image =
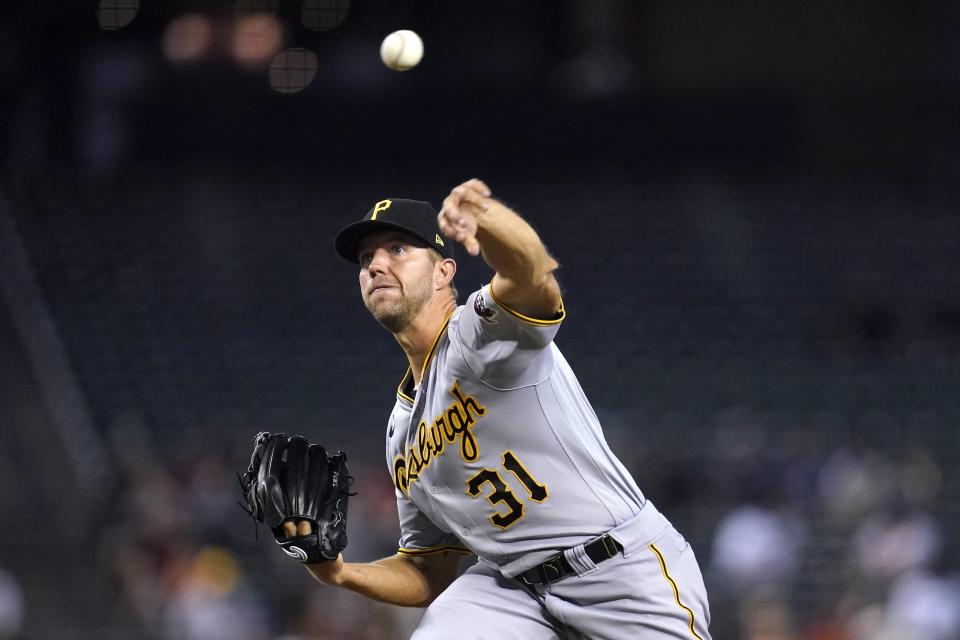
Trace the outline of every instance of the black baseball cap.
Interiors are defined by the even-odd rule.
[[[363,219],[348,225],[339,231],[335,240],[336,252],[345,259],[358,265],[357,249],[363,237],[375,231],[384,230],[396,230],[408,233],[420,239],[445,258],[454,258],[454,242],[441,234],[437,220],[437,213],[429,202],[396,198],[387,198],[379,201],[372,206]]]

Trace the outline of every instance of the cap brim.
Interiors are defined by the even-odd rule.
[[[418,238],[431,248],[430,240],[404,226],[386,221],[376,220],[362,220],[348,225],[339,231],[335,239],[335,247],[338,254],[346,260],[355,264],[359,264],[358,254],[358,247],[362,238],[376,231],[387,230],[396,230]]]

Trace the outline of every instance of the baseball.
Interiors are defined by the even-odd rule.
[[[409,70],[418,64],[422,58],[424,50],[422,41],[418,34],[410,30],[399,30],[391,33],[384,38],[380,48],[380,55],[383,62],[388,68],[399,71]]]

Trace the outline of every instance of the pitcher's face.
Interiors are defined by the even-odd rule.
[[[393,333],[399,333],[411,323],[430,300],[434,292],[433,282],[436,261],[431,254],[435,253],[416,237],[401,231],[377,231],[363,238],[358,247],[358,258],[360,266],[359,279],[362,298],[366,307],[380,324]]]

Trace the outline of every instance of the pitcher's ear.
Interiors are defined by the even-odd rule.
[[[449,285],[455,275],[457,267],[456,263],[453,259],[445,258],[437,263],[438,267],[435,271],[435,280],[441,287]]]

